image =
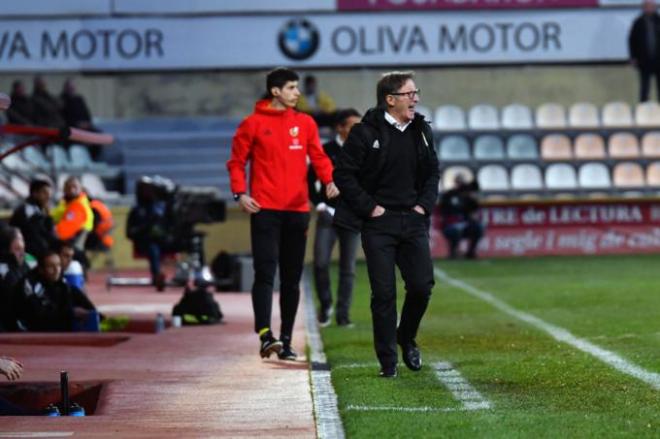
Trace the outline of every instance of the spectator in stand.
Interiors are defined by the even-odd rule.
[[[470,259],[477,258],[476,250],[479,242],[484,234],[484,227],[479,218],[478,183],[475,181],[468,183],[462,173],[455,176],[453,188],[442,195],[439,208],[442,222],[442,232],[449,244],[449,259],[457,258],[460,242],[464,239],[468,239],[468,249],[464,257]]]
[[[311,165],[308,173],[310,198],[317,210],[317,219],[314,243],[314,276],[316,292],[320,302],[319,323],[324,327],[329,325],[333,309],[329,268],[331,255],[335,243],[339,240],[339,277],[336,306],[336,321],[338,325],[347,327],[351,325],[349,314],[352,299],[357,247],[359,243],[359,233],[345,228],[335,228],[332,223],[337,199],[329,199],[325,193],[325,186],[318,181]],[[337,111],[335,130],[336,134],[335,138],[323,145],[324,150],[334,165],[353,125],[360,121],[361,115],[355,108]]]
[[[62,280],[62,268],[60,256],[56,250],[49,250],[38,261],[37,267],[28,273],[15,288],[13,298],[19,322],[19,327],[28,331],[64,332],[73,330],[76,321],[80,322],[86,320],[92,312],[96,311],[94,306],[84,293],[77,288],[69,285]]]
[[[319,90],[316,77],[309,75],[305,77],[302,93],[297,104],[297,109],[303,112],[310,114],[315,120],[319,126],[326,127],[332,127],[334,123],[334,114],[336,110],[336,106],[334,101],[326,92]]]
[[[35,77],[34,81],[32,99],[34,107],[34,119],[37,125],[54,128],[62,128],[66,127],[66,123],[62,115],[62,109],[61,104],[56,97],[49,92],[45,81],[41,75]]]
[[[227,163],[234,197],[242,209],[250,215],[252,253],[255,275],[252,296],[256,332],[260,338],[260,356],[265,359],[275,352],[281,360],[296,360],[297,354],[291,347],[291,339],[300,296],[300,279],[302,274],[309,218],[309,200],[307,174],[309,158],[320,180],[325,184],[328,197],[333,198],[340,194],[332,181],[332,164],[321,148],[316,122],[308,115],[294,111],[300,96],[298,85],[299,76],[288,68],[277,68],[266,76],[266,90],[270,97],[256,102],[254,113],[245,118],[239,126],[233,139],[231,157]],[[279,264],[280,272],[280,299],[281,323],[280,340],[275,338],[271,329],[272,300],[275,274]],[[246,168],[250,161],[250,178],[248,187]]]
[[[16,286],[24,276],[28,273],[30,268],[25,261],[25,246],[22,234],[18,228],[3,225],[0,229],[0,332],[5,331],[13,331],[17,330],[17,326],[12,294]]]
[[[20,229],[25,240],[26,252],[37,258],[46,251],[58,242],[58,238],[56,234],[53,221],[49,214],[49,205],[52,194],[52,183],[48,177],[44,176],[37,176],[32,179],[29,189],[30,194],[24,203],[15,209],[10,220],[10,224]]]
[[[631,64],[636,67],[639,73],[640,83],[639,96],[640,102],[649,101],[651,76],[655,76],[658,97],[660,100],[660,17],[656,10],[656,5],[654,0],[644,0],[642,8],[643,12],[634,21],[629,34],[628,41],[629,54]]]
[[[114,221],[112,213],[108,206],[99,199],[88,196],[93,214],[94,218],[94,223],[92,232],[87,237],[85,244],[85,250],[98,251],[106,252],[110,250],[114,243],[112,232],[114,228]]]
[[[24,83],[20,80],[17,80],[12,83],[11,98],[11,105],[6,112],[8,121],[13,124],[22,125],[35,125],[35,111],[33,102],[26,90]]]
[[[62,114],[67,126],[95,132],[100,132],[99,128],[93,125],[92,116],[90,111],[83,96],[77,93],[72,78],[67,78],[64,82],[60,96],[62,107]],[[88,145],[92,157],[97,159],[102,148],[98,145]]]
[[[62,277],[65,283],[82,291],[85,292],[85,286],[84,271],[81,263],[74,259],[75,251],[71,245],[67,243],[61,242],[56,248],[57,251],[60,257],[62,270]]]
[[[58,239],[71,243],[76,250],[76,259],[81,260],[82,255],[84,255],[84,245],[87,234],[93,229],[94,222],[94,218],[88,197],[82,190],[81,184],[78,178],[74,176],[71,176],[65,180],[63,191],[63,198],[51,212],[51,215],[55,223],[55,228]]]

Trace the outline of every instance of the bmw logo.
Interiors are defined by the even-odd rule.
[[[296,18],[288,21],[282,28],[279,33],[278,40],[279,47],[283,54],[291,59],[299,61],[310,58],[318,49],[320,38],[318,30],[310,21],[300,18]]]

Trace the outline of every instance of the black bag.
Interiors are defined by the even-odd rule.
[[[194,290],[186,289],[182,298],[173,308],[172,314],[181,316],[183,325],[210,324],[221,323],[223,316],[219,304],[214,300],[213,295],[203,287],[196,287]]]

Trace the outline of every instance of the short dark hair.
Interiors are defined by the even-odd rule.
[[[341,109],[336,112],[334,122],[335,120],[335,126],[343,125],[350,117],[356,117],[361,118],[362,116],[356,109],[352,108],[348,108],[346,109]]]
[[[7,225],[3,223],[0,227],[0,254],[6,254],[9,252],[9,248],[11,244],[17,237],[20,231],[17,227]]]
[[[294,71],[290,69],[283,67],[279,67],[267,73],[266,80],[266,90],[269,97],[273,97],[271,91],[272,87],[281,88],[288,82],[299,80],[299,75]]]
[[[52,183],[49,178],[48,178],[44,176],[37,176],[32,179],[30,183],[29,190],[30,194],[32,194],[40,190],[44,187],[52,187]]]
[[[394,71],[392,72],[384,73],[377,84],[377,105],[382,108],[386,108],[386,96],[396,92],[405,84],[405,82],[414,78],[414,71]]]

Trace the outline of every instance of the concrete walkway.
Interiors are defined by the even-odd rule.
[[[225,325],[172,328],[160,333],[122,333],[51,335],[40,341],[33,335],[16,334],[0,336],[0,353],[21,359],[26,369],[21,383],[59,383],[59,370],[67,369],[72,383],[103,382],[95,414],[84,418],[8,417],[0,418],[0,437],[163,438],[267,437],[308,438],[316,437],[307,361],[283,362],[276,359],[260,360],[258,353],[258,340],[252,329],[253,322],[250,295],[245,293],[215,294],[225,316]],[[148,328],[157,311],[169,318],[172,307],[181,297],[180,288],[157,294],[152,288],[115,287],[109,292],[105,291],[103,277],[97,275],[92,278],[89,294],[102,312],[111,315],[130,315],[135,320],[144,320]],[[305,352],[304,309],[301,303],[294,335],[294,347],[300,354]],[[109,344],[119,335],[129,337],[126,341],[110,346],[87,346],[105,337]],[[276,295],[273,320],[276,331],[280,328]]]

